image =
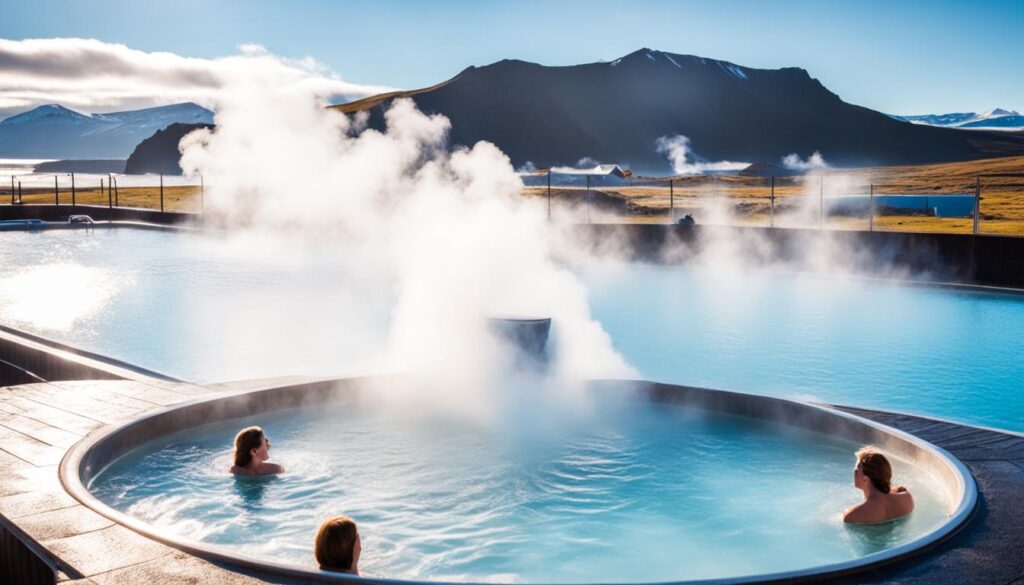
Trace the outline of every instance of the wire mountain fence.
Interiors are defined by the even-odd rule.
[[[542,199],[550,217],[580,222],[676,223],[688,217],[698,224],[841,230],[903,231],[1024,236],[1024,173],[1001,173],[879,181],[857,173],[834,172],[782,177],[761,177],[737,175],[695,175],[670,178],[579,174],[564,175],[542,172],[524,174],[524,196]],[[202,214],[206,189],[202,178],[165,175],[136,175],[59,173],[16,175],[0,178],[0,205],[46,205],[67,206],[69,215],[75,213],[74,207],[83,205],[134,208]]]
[[[1024,237],[1024,173],[1006,173],[948,177],[916,177],[878,181],[857,173],[834,172],[782,177],[760,177],[736,175],[697,175],[666,178],[596,176],[574,175],[567,178],[541,171],[530,176],[526,181],[526,195],[546,199],[549,215],[584,222],[676,223],[680,221],[701,224],[815,229],[1012,235]]]
[[[76,173],[10,175],[0,180],[0,204],[13,205],[51,205],[71,208],[83,205],[148,209],[172,212],[201,213],[204,206],[205,187],[202,177],[185,177],[174,175],[136,175]]]

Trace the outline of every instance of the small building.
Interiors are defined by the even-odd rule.
[[[519,173],[526,186],[547,186],[549,173],[552,186],[569,187],[587,186],[588,177],[590,186],[594,187],[605,186],[628,186],[632,172],[616,164],[599,164],[592,167],[552,167],[548,169],[541,169]]]

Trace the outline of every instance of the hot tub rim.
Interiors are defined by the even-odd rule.
[[[353,580],[357,577],[286,563],[261,560],[239,554],[228,548],[166,533],[151,524],[107,505],[92,495],[87,486],[111,464],[133,449],[173,432],[211,422],[223,421],[260,412],[219,418],[146,437],[110,456],[106,463],[95,470],[84,467],[95,450],[124,436],[128,431],[191,408],[209,407],[243,397],[269,397],[314,387],[325,393],[320,398],[355,389],[365,383],[377,383],[397,376],[373,376],[367,377],[321,380],[254,390],[248,389],[194,399],[113,425],[101,427],[88,434],[66,452],[58,468],[60,483],[72,497],[91,510],[146,537],[203,559],[268,575],[309,579],[315,582],[337,582]],[[682,581],[665,581],[660,584],[716,585],[810,581],[860,573],[921,555],[946,541],[968,525],[978,507],[977,483],[964,464],[947,451],[917,436],[859,416],[820,405],[759,395],[638,380],[593,380],[592,385],[628,386],[628,390],[646,392],[651,401],[670,402],[659,398],[659,392],[686,398],[688,393],[706,400],[737,400],[742,403],[773,404],[781,408],[807,412],[861,426],[911,445],[946,466],[956,484],[950,489],[961,497],[945,521],[925,533],[902,545],[846,561],[780,572],[733,577]],[[449,585],[446,581],[358,577],[361,582],[403,585]],[[733,413],[792,426],[797,426],[767,415],[755,417],[744,413]],[[697,409],[702,406],[681,400],[681,404]],[[270,412],[288,407],[280,406],[259,411]],[[724,412],[731,411],[710,407],[703,409]],[[635,585],[628,581],[618,585]]]

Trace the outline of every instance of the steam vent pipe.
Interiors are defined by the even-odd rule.
[[[512,345],[520,350],[523,356],[541,363],[545,362],[547,356],[546,347],[550,331],[551,318],[506,318],[492,318],[488,320],[489,329],[499,337],[507,341]]]

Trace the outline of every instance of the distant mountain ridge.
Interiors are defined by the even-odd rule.
[[[125,174],[154,174],[181,175],[183,171],[180,165],[180,154],[178,146],[182,138],[187,134],[198,129],[213,129],[212,124],[194,124],[174,123],[165,128],[158,131],[138,144],[127,159],[124,168]]]
[[[956,128],[1024,128],[1024,116],[1016,111],[997,108],[981,113],[968,112],[958,113],[899,116],[893,115],[892,118],[917,124]]]
[[[99,159],[125,159],[139,142],[174,123],[212,123],[213,112],[193,103],[181,103],[145,109],[97,114],[84,114],[57,104],[47,104],[0,121],[0,157],[13,158]]]
[[[539,167],[571,165],[585,156],[607,163],[622,163],[640,172],[668,170],[666,158],[656,150],[658,137],[685,134],[698,161],[779,161],[791,152],[805,157],[818,150],[830,163],[842,166],[873,164],[909,164],[985,158],[1024,153],[1024,138],[981,131],[968,133],[898,121],[882,113],[846,103],[802,69],[793,67],[772,70],[751,68],[720,60],[642,49],[613,61],[555,67],[509,59],[481,67],[470,67],[449,80],[429,88],[376,96],[334,107],[343,113],[368,112],[370,127],[383,128],[383,109],[396,98],[411,97],[424,112],[445,114],[451,121],[450,142],[467,146],[484,139],[497,144],[517,166],[530,162]]]

